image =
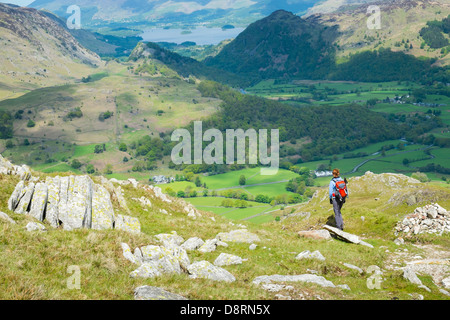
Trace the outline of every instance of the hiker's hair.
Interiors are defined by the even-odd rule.
[[[332,173],[334,177],[338,177],[340,174],[339,168],[338,170],[337,168],[333,170]]]

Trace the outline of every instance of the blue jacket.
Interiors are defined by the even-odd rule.
[[[336,177],[338,178],[334,178],[330,181],[329,188],[329,198],[331,199],[333,198],[333,194],[336,194],[336,181],[345,181],[340,177]]]

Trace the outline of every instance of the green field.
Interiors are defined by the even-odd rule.
[[[246,169],[237,171],[233,171],[218,175],[207,176],[202,178],[202,181],[206,184],[209,189],[214,190],[239,186],[239,179],[241,175],[245,176],[248,182],[252,180],[255,175],[259,175],[260,172],[260,168],[250,168]]]
[[[431,150],[431,155],[432,155],[436,158],[421,161],[415,162],[412,164],[416,167],[420,167],[425,166],[430,163],[433,163],[438,164],[444,167],[449,167],[450,165],[450,149],[448,148],[436,148]]]
[[[203,190],[203,188],[197,188],[193,182],[185,181],[177,181],[175,182],[171,182],[173,183],[159,185],[161,188],[163,192],[167,192],[168,187],[169,188],[176,192],[181,191],[185,191],[187,187],[188,188],[189,188],[193,191],[202,192]]]
[[[270,213],[264,214],[269,211],[279,210],[280,206],[275,206],[273,207],[267,204],[264,204],[251,201],[247,201],[250,206],[246,208],[228,208],[220,206],[221,202],[227,198],[219,197],[199,197],[195,198],[187,198],[186,200],[200,210],[212,212],[219,215],[231,220],[246,220],[255,223],[262,223],[274,220],[274,216]]]
[[[270,176],[262,176],[260,167],[244,169],[211,176],[201,176],[201,182],[206,184],[210,194],[213,191],[219,193],[234,190],[241,190],[247,193],[251,196],[256,196],[261,194],[271,197],[293,194],[285,189],[288,180],[299,175],[289,170],[280,169],[276,175]],[[171,182],[173,183],[159,185],[165,193],[169,188],[176,192],[181,191],[186,191],[187,188],[198,192],[198,197],[189,198],[184,198],[199,209],[205,211],[209,211],[223,216],[232,220],[241,220],[280,208],[279,205],[272,206],[268,204],[260,203],[252,201],[245,201],[249,204],[247,208],[226,208],[221,206],[225,197],[208,196],[206,197],[202,196],[204,188],[197,188],[193,182],[185,181]],[[250,218],[249,221],[257,223],[261,223],[274,220],[274,216],[270,214]],[[239,186],[239,177],[242,175],[246,176],[247,182],[245,186]],[[237,199],[231,199],[233,202]]]
[[[247,187],[244,190],[251,194],[255,196],[259,194],[263,194],[267,195],[276,196],[284,194],[290,194],[285,188],[287,183],[279,183],[275,184],[257,186],[253,186]]]
[[[296,80],[286,83],[281,83],[274,80],[265,80],[245,90],[249,93],[268,98],[278,98],[281,100],[290,100],[306,104],[314,104],[318,103],[323,104],[337,105],[351,103],[358,103],[365,102],[371,99],[375,99],[384,100],[387,96],[392,97],[396,96],[407,95],[409,91],[419,87],[417,84],[409,82],[363,83],[339,81],[300,81]]]

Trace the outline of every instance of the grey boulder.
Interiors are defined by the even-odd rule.
[[[190,265],[187,269],[189,273],[191,278],[203,278],[212,280],[217,281],[234,282],[236,279],[231,273],[224,269],[216,266],[207,261],[200,261]]]
[[[180,295],[172,293],[157,287],[149,286],[142,286],[137,288],[136,288],[134,292],[134,296],[135,300],[187,300],[186,298]]]

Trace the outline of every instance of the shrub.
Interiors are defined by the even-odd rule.
[[[239,185],[241,185],[241,186],[246,184],[246,177],[243,175],[241,175],[239,179]]]
[[[98,119],[103,122],[104,120],[108,119],[114,115],[114,113],[110,111],[105,111],[107,112],[103,112],[99,114],[99,118]]]
[[[9,149],[10,148],[14,147],[14,144],[12,140],[8,140],[6,143],[5,147]]]
[[[180,198],[184,198],[185,196],[185,192],[180,190],[180,191],[177,192],[177,197]]]
[[[63,120],[65,121],[74,119],[75,118],[80,118],[84,115],[83,114],[80,108],[80,107],[78,107],[68,113],[64,118]]]
[[[420,181],[421,182],[429,182],[430,180],[426,174],[421,172],[416,172],[412,174],[411,177]]]
[[[71,164],[71,167],[75,169],[79,169],[82,165],[82,164],[79,160],[75,159],[74,159]]]
[[[123,152],[126,152],[127,150],[128,149],[126,144],[125,143],[121,143],[119,146],[119,150]]]
[[[86,171],[88,174],[92,174],[95,173],[95,167],[91,164],[89,164],[88,166],[87,164]]]

